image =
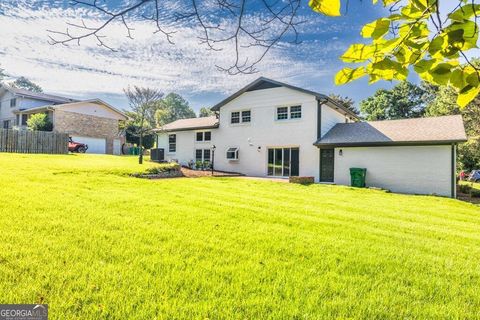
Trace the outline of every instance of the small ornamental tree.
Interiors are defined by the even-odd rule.
[[[49,119],[47,114],[43,113],[41,113],[37,114],[31,115],[27,121],[27,126],[29,130],[38,131],[52,131],[53,129],[53,125],[51,121]]]

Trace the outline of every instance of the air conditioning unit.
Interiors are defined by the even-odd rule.
[[[151,160],[157,162],[161,162],[165,161],[164,156],[164,149],[162,148],[152,148],[154,149],[150,149],[150,154]]]

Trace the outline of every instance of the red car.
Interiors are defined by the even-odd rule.
[[[69,137],[68,150],[71,152],[85,153],[87,151],[88,147],[88,146],[89,145],[78,142],[73,141],[71,137]]]

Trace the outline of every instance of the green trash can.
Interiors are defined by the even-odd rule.
[[[351,184],[352,187],[364,188],[365,187],[366,173],[367,170],[364,168],[350,168]]]

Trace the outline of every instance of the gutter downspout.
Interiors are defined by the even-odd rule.
[[[328,101],[328,99],[322,99],[324,100],[317,99],[317,140],[315,141],[319,141],[321,139],[322,125],[321,127],[322,117],[322,105]],[[318,182],[322,181],[321,180],[321,176],[320,178],[321,172],[321,151],[320,147],[316,146],[318,147],[318,154],[319,158],[318,165]]]
[[[454,200],[456,197],[456,154],[457,144],[455,143],[454,142],[451,146],[451,196]]]

